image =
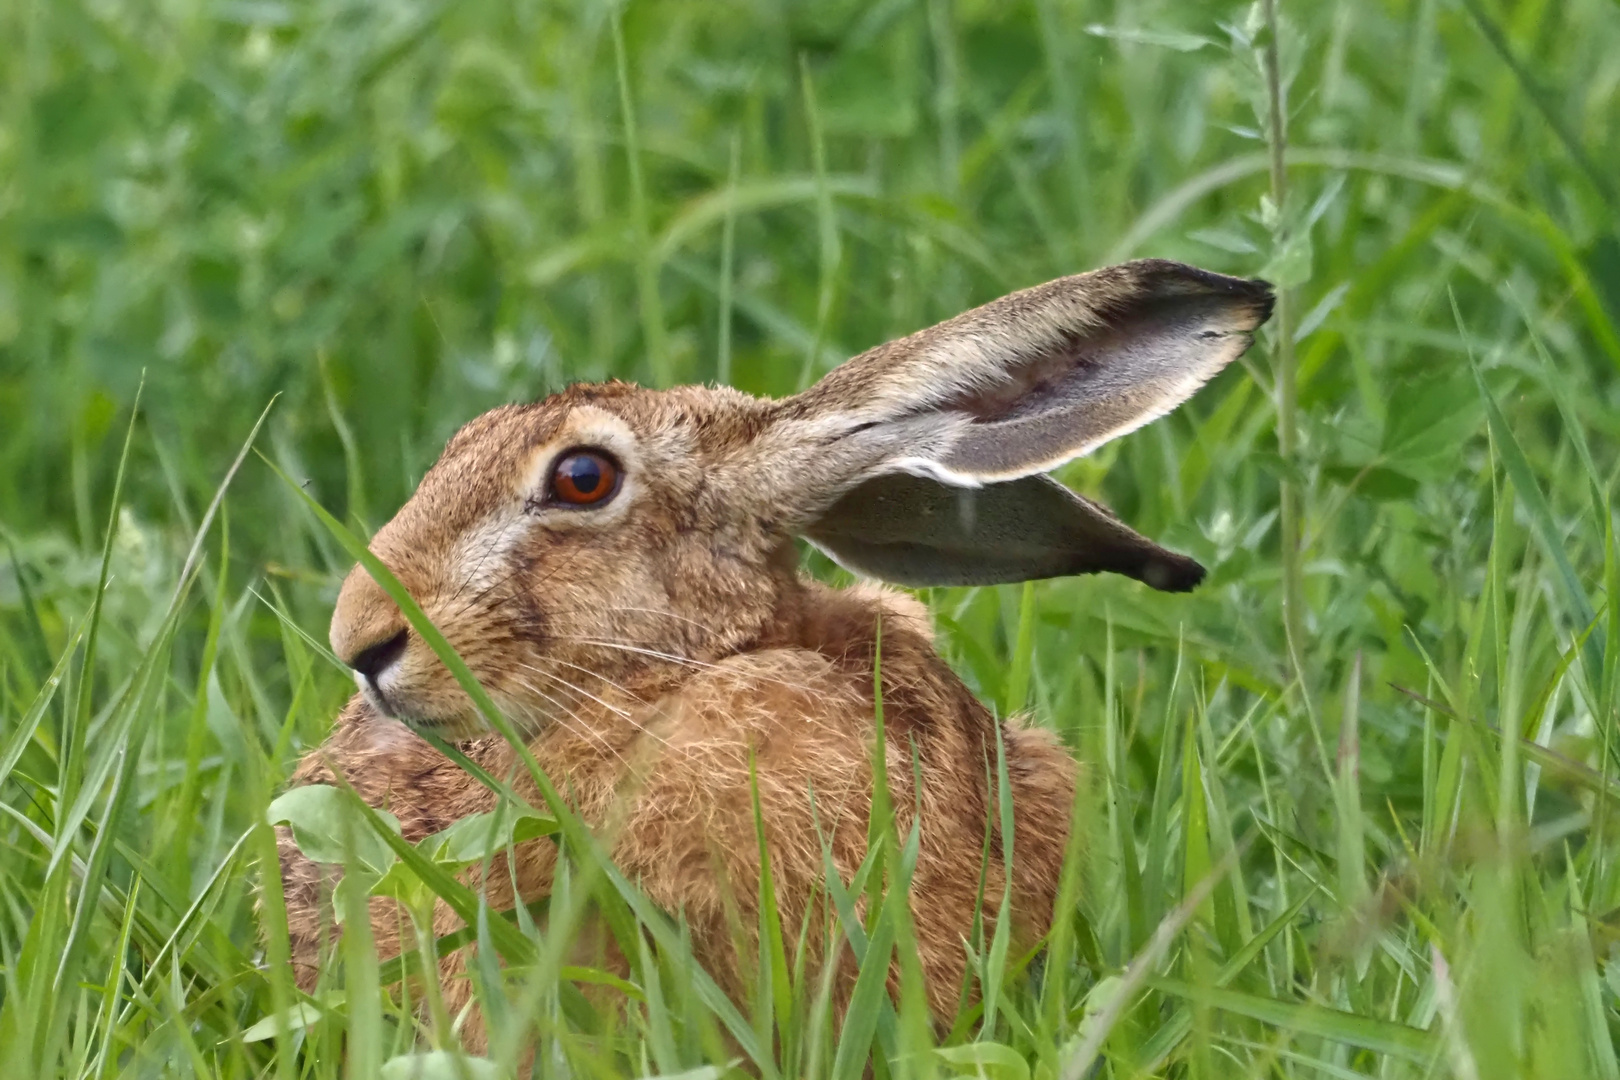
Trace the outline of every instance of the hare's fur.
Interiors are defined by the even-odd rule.
[[[894,567],[896,580],[995,581],[1109,569],[1167,588],[1190,588],[1203,572],[1059,487],[1027,478],[1170,409],[1245,348],[1271,306],[1267,287],[1167,263],[1141,262],[1046,283],[854,359],[801,395],[775,402],[709,386],[652,391],[621,383],[573,387],[535,404],[499,408],[465,425],[398,515],[377,533],[371,546],[525,735],[538,763],[656,904],[688,921],[697,956],[731,994],[746,994],[744,965],[757,954],[759,848],[752,794],[757,791],[782,923],[791,942],[803,932],[810,971],[835,956],[835,997],[846,1000],[854,964],[825,895],[826,860],[846,882],[864,859],[873,794],[874,666],[880,671],[889,777],[902,836],[920,813],[920,846],[911,894],[919,958],[936,1018],[952,1016],[977,911],[989,928],[1008,918],[1015,947],[1036,945],[1051,921],[1075,801],[1076,765],[1052,734],[1014,722],[999,725],[1015,818],[1011,838],[1000,834],[995,783],[999,724],[934,651],[926,609],[905,595],[869,584],[836,591],[799,575],[794,535],[806,535],[855,567]],[[490,792],[399,721],[439,731],[534,805],[542,805],[503,739],[481,735],[470,699],[359,566],[346,579],[332,623],[332,647],[347,663],[394,639],[398,657],[368,677],[325,744],[299,764],[293,784],[333,782],[335,769],[367,802],[394,812],[411,841],[493,805]],[[283,829],[281,867],[298,981],[308,989],[333,951],[329,870],[308,861]],[[559,506],[543,497],[554,462],[583,446],[616,460],[623,478],[615,496],[592,509]],[[548,894],[556,847],[544,838],[518,847],[515,868],[498,859],[483,887],[496,910]],[[1027,543],[956,516],[954,493],[998,484],[995,502],[1040,525]],[[398,954],[408,922],[393,900],[372,899],[372,931],[383,956]],[[470,997],[463,950],[443,960],[441,987],[453,1015]],[[927,521],[896,520],[889,489],[862,485],[903,474]],[[1003,844],[1012,844],[1011,911],[1001,911]],[[442,904],[433,929],[443,935],[459,924]],[[816,533],[830,513],[838,528]]]
[[[664,911],[685,913],[697,955],[733,996],[744,993],[737,957],[757,957],[759,858],[750,780],[751,757],[781,916],[792,942],[806,926],[808,958],[823,957],[829,912],[824,907],[824,845],[847,883],[864,857],[873,788],[869,754],[874,734],[872,654],[880,617],[887,765],[902,836],[912,820],[912,744],[922,768],[920,847],[912,893],[919,954],[935,1016],[950,1017],[961,982],[979,884],[987,820],[992,828],[983,913],[992,929],[1003,890],[1001,838],[994,825],[995,720],[935,655],[922,606],[899,594],[873,589],[835,591],[807,582],[790,589],[797,612],[794,637],[708,664],[631,680],[578,707],[531,743],[532,751],[588,823],[605,829],[613,859]],[[358,696],[345,711],[327,745],[301,763],[293,783],[331,783],[334,765],[367,801],[395,812],[407,839],[419,839],[470,813],[491,809],[493,795],[399,723],[379,716]],[[1028,947],[1046,930],[1058,883],[1074,794],[1075,762],[1047,731],[1005,725],[1005,754],[1015,809],[1013,943]],[[282,863],[296,968],[301,986],[312,986],[331,927],[321,908],[322,869],[306,860],[284,833]],[[547,893],[555,847],[544,838],[518,847],[517,892],[527,900]],[[410,924],[393,900],[372,899],[372,929],[382,956],[396,955]],[[497,736],[475,741],[467,753],[496,776],[512,775],[512,749]],[[443,991],[453,1015],[471,993],[459,953],[444,961]],[[512,874],[499,860],[486,884],[496,910],[513,906]],[[461,924],[441,903],[434,930],[442,936]],[[518,769],[517,793],[543,806]]]

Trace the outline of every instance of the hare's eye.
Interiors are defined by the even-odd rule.
[[[580,507],[599,505],[610,499],[619,487],[619,469],[616,463],[604,453],[592,450],[578,450],[565,453],[553,467],[550,483],[550,501]]]

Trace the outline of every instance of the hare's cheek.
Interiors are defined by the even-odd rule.
[[[446,563],[449,568],[447,598],[451,601],[477,596],[511,579],[514,559],[532,531],[532,522],[519,510],[508,508],[492,514],[460,535],[450,552]]]
[[[565,576],[571,579],[547,597],[547,605],[554,613],[551,618],[557,637],[569,635],[643,640],[650,644],[665,636],[659,632],[669,606],[668,591],[662,585],[660,574],[633,553],[607,558],[597,553],[576,559]]]

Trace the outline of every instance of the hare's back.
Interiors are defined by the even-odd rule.
[[[783,645],[746,652],[691,671],[678,687],[640,711],[633,819],[658,840],[622,853],[702,865],[689,848],[699,842],[726,853],[734,869],[757,873],[760,823],[777,857],[795,860],[812,880],[823,876],[827,857],[841,874],[851,875],[864,857],[874,793],[873,777],[881,717],[885,771],[896,813],[904,829],[920,813],[922,853],[919,869],[977,888],[987,829],[996,860],[987,880],[997,880],[1001,848],[997,756],[1004,753],[1014,809],[1015,892],[1026,891],[1037,909],[1063,861],[1076,781],[1075,760],[1050,732],[1016,723],[1001,725],[937,654],[925,608],[910,596],[868,585],[840,591],[807,582],[802,607]]]
[[[865,858],[873,800],[877,726],[873,668],[856,649],[831,655],[816,649],[780,647],[729,658],[687,681],[679,691],[648,707],[636,757],[635,782],[615,800],[624,815],[614,834],[614,859],[662,908],[685,912],[700,952],[717,958],[754,933],[762,848],[768,853],[775,896],[784,926],[819,937],[829,869],[847,884]],[[901,836],[918,824],[920,841],[911,897],[933,1004],[948,1009],[976,909],[993,922],[1005,885],[995,783],[998,724],[933,651],[930,643],[886,621],[881,651],[885,768]],[[1075,770],[1072,758],[1048,732],[1009,724],[1001,732],[1014,809],[1013,930],[1020,943],[1029,943],[1048,926],[1059,880],[1073,799]],[[986,833],[992,839],[989,866],[984,861]]]

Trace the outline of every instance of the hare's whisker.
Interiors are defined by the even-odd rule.
[[[519,677],[517,681],[526,689],[550,703],[560,713],[546,713],[543,718],[557,723],[570,733],[597,744],[628,766],[628,762],[610,740],[595,730],[575,711],[565,703],[542,690],[527,679]],[[575,723],[569,724],[570,719]]]
[[[615,707],[556,675],[534,667],[525,663],[523,666],[536,673],[587,697],[618,715],[636,730],[666,746],[670,745],[668,740],[634,717],[631,713]],[[527,680],[523,680],[525,685],[533,687]]]
[[[591,700],[602,707],[627,720],[631,720],[631,714],[627,711],[610,703],[563,678],[553,673],[548,672],[531,664],[520,662],[519,666],[535,672],[562,685]]]
[[[594,670],[556,657],[545,656],[538,658],[543,662],[562,665],[597,679],[630,697],[640,704],[646,704],[645,700],[634,692],[623,685]]]
[[[627,605],[605,604],[601,608],[605,610],[643,613],[656,615],[686,623],[703,630],[715,630],[715,624],[709,623],[662,609]]]
[[[581,636],[566,639],[583,644],[612,648],[674,662],[682,663],[701,668],[716,668],[720,665],[690,657],[627,643]]]
[[[699,629],[712,632],[719,628],[719,624],[689,617],[664,609],[627,605],[621,605],[604,602],[590,607],[558,608],[550,609],[550,614],[557,615],[608,611],[645,613],[686,623]]]
[[[701,669],[724,670],[720,664],[627,643],[591,637],[554,635],[555,639],[619,650],[641,655],[646,655],[672,662],[684,664]],[[805,683],[752,671],[745,674],[748,679],[777,685],[811,694],[817,693],[819,689]]]
[[[532,664],[522,664],[529,669],[544,678],[551,678],[552,682],[558,682],[571,690],[581,693],[594,701],[615,712],[631,727],[647,737],[654,738],[665,745],[669,745],[669,740],[640,722],[627,712],[612,708],[611,704],[605,703],[601,699],[587,693],[566,680],[536,667]],[[522,682],[527,688],[556,706],[560,709],[566,709],[573,718],[585,727],[590,727],[585,721],[585,717],[583,717],[568,706],[550,695],[526,678],[518,677],[518,682]],[[599,733],[595,733],[596,742],[603,743],[604,746],[608,745],[608,740]],[[625,757],[614,751],[614,755],[623,762]]]

